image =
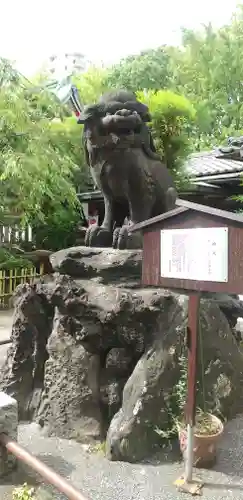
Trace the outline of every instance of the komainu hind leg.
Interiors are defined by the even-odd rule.
[[[85,243],[86,246],[95,247],[112,247],[112,228],[113,216],[112,203],[109,198],[105,197],[104,199],[105,205],[105,214],[103,222],[101,226],[97,225],[92,225],[88,228],[86,232]]]

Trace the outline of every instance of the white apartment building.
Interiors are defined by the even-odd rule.
[[[71,53],[59,54],[54,54],[49,57],[46,68],[48,72],[52,74],[52,75],[56,74],[75,73],[81,73],[87,70],[90,64],[90,63],[83,54],[76,52]]]

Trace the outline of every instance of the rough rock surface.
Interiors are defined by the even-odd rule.
[[[61,435],[65,437],[70,437],[83,442],[100,437],[101,433],[101,421],[99,399],[99,385],[100,361],[99,356],[87,353],[81,344],[77,345],[74,340],[67,332],[64,326],[64,318],[57,309],[55,315],[53,322],[53,329],[48,341],[47,350],[49,357],[45,365],[45,372],[44,389],[42,394],[40,406],[38,410],[39,418],[39,423],[48,426],[46,430],[52,434]]]
[[[45,363],[48,357],[46,346],[47,340],[52,330],[53,307],[49,298],[49,292],[52,281],[48,276],[45,283],[39,287],[39,293],[36,293],[36,286],[25,285],[18,287],[15,298],[15,307],[14,311],[11,335],[12,343],[8,351],[7,361],[1,370],[0,377],[0,385],[3,389],[7,388],[7,392],[18,400],[19,406],[19,417],[28,419],[31,415],[31,404],[37,405],[43,388]]]
[[[18,399],[21,418],[37,420],[49,434],[73,438],[83,442],[107,436],[107,452],[110,459],[133,461],[146,457],[160,442],[155,428],[166,429],[170,420],[168,409],[172,402],[174,388],[181,375],[181,368],[178,362],[179,358],[185,351],[184,339],[187,316],[187,296],[160,289],[145,289],[140,287],[141,265],[141,251],[120,251],[108,249],[91,249],[79,247],[58,252],[52,256],[51,261],[56,273],[42,278],[33,285],[24,285],[19,288],[15,298],[15,313],[12,332],[13,343],[8,353],[7,362],[0,376],[0,387]],[[229,418],[241,411],[243,372],[242,358],[226,316],[232,309],[235,317],[242,315],[241,304],[234,298],[220,297],[210,298],[205,296],[201,301],[200,324],[200,337],[202,346],[198,374],[200,382],[199,404]],[[231,303],[227,311],[226,304]]]
[[[183,351],[183,339],[181,326],[185,323],[187,312],[187,301],[185,296],[176,297],[172,296],[170,300],[170,304],[161,319],[163,330],[147,349],[137,364],[132,374],[124,387],[122,407],[112,420],[107,437],[107,452],[110,459],[117,460],[137,461],[144,458],[148,452],[158,445],[158,435],[155,429],[166,430],[168,423],[168,410],[172,402],[172,390],[179,378],[178,369],[178,358]],[[197,397],[198,406],[230,419],[241,411],[243,400],[243,396],[240,390],[240,385],[243,381],[242,354],[239,350],[225,317],[216,304],[203,299],[200,309],[200,342],[198,372],[198,383],[199,389]]]
[[[72,247],[72,248],[60,250],[51,256],[50,259],[53,269],[61,274],[67,274],[75,278],[89,279],[94,278],[98,278],[105,283],[120,282],[126,283],[135,280],[139,282],[141,280],[142,258],[142,250],[131,251],[131,250],[118,251],[111,248],[103,249],[105,248]]]

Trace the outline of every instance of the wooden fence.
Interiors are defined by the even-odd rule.
[[[15,269],[9,269],[0,270],[0,309],[8,309],[12,307],[12,297],[18,285],[28,283],[33,283],[35,279],[39,277],[44,274],[44,266],[42,263],[38,268],[34,267]]]
[[[6,309],[11,307],[11,298],[19,284],[31,283],[43,273],[43,266],[39,266],[39,268],[33,267],[14,269],[8,269],[0,270],[0,309]],[[20,227],[16,218],[15,222],[11,221],[0,221],[0,247],[5,244],[20,244],[24,242],[32,242],[33,235],[32,234],[32,227],[28,225],[25,229]]]

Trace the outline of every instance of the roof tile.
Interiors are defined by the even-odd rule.
[[[199,177],[207,175],[213,175],[230,173],[239,172],[243,172],[243,161],[239,161],[230,159],[222,158],[217,157],[215,153],[210,152],[198,153],[191,155],[185,164],[186,171],[190,177]]]

